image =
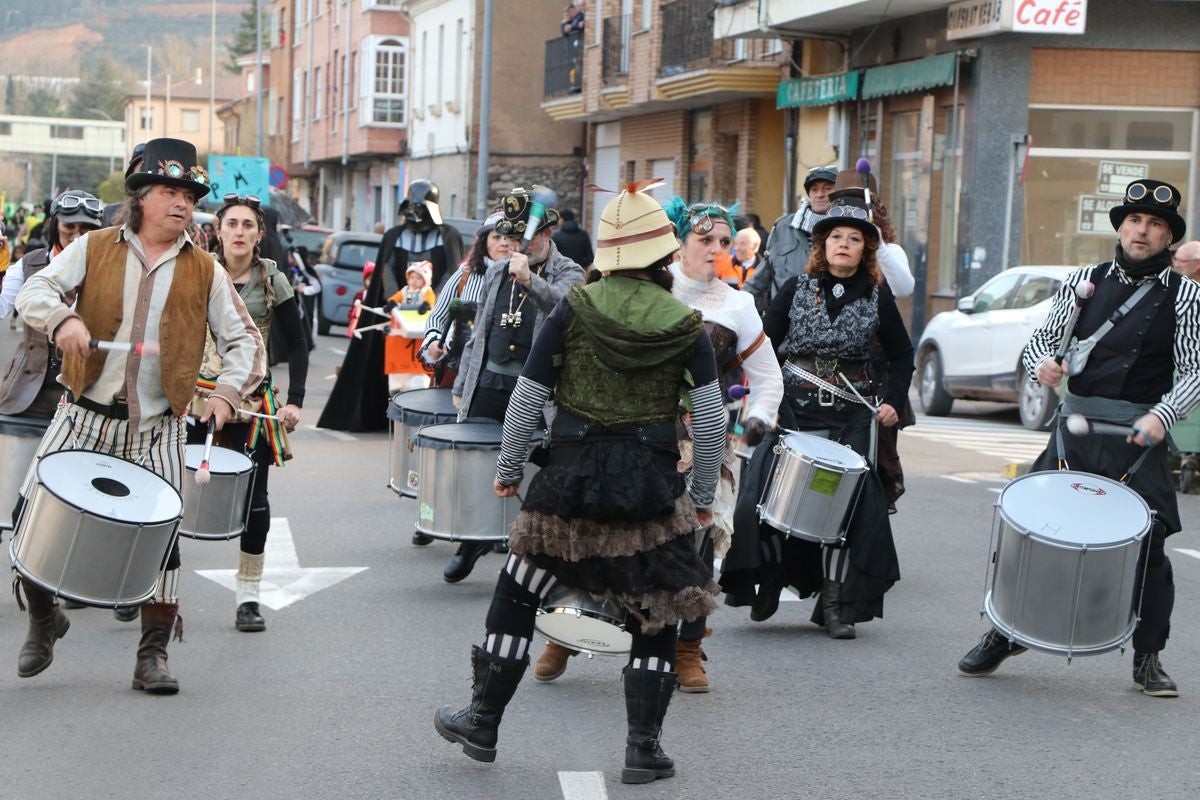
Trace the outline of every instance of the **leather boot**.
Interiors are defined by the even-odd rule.
[[[444,706],[436,712],[434,722],[436,731],[448,741],[461,744],[464,753],[478,761],[494,763],[499,726],[505,708],[511,699],[529,663],[528,657],[519,660],[501,658],[488,653],[475,645],[472,649],[472,662],[474,677],[472,702],[466,707],[455,712],[452,706]]]
[[[702,663],[708,659],[701,646],[701,640],[688,641],[678,640],[676,647],[676,671],[678,679],[678,690],[687,693],[706,693],[710,691],[710,683]],[[711,635],[712,628],[705,628],[705,637]]]
[[[179,690],[178,681],[168,672],[167,648],[173,632],[182,642],[182,623],[178,616],[178,604],[150,603],[141,607],[142,634],[137,653],[137,661],[132,684],[133,689],[155,694],[176,694]]]
[[[578,654],[578,652],[549,641],[534,665],[534,678],[541,682],[549,682],[562,675],[567,666],[568,659]]]
[[[840,622],[840,594],[842,583],[825,578],[822,587],[821,598],[823,607],[825,626],[830,637],[834,639],[850,640],[856,638],[856,632],[853,624]]]
[[[627,668],[623,671],[628,727],[624,767],[621,779],[626,784],[650,783],[657,779],[673,777],[675,773],[673,760],[662,750],[660,742],[662,723],[672,694],[676,686],[677,676],[673,673]]]
[[[757,622],[765,621],[775,614],[778,609],[782,592],[784,588],[783,578],[780,569],[776,567],[766,570],[757,589],[754,601],[751,606],[750,619]]]
[[[19,585],[23,588],[28,605],[29,625],[27,636],[19,655],[17,673],[19,677],[32,677],[45,670],[53,662],[53,650],[56,640],[63,637],[69,628],[69,620],[60,608],[54,596],[24,578],[19,578]],[[19,589],[14,584],[14,595]]]
[[[463,541],[444,569],[443,576],[444,581],[450,583],[456,583],[466,578],[471,572],[477,560],[491,549],[493,543],[485,542]]]

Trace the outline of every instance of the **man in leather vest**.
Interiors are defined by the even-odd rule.
[[[1172,566],[1165,552],[1165,538],[1181,529],[1178,505],[1167,465],[1166,435],[1171,426],[1200,406],[1200,285],[1173,272],[1170,245],[1183,239],[1187,226],[1179,213],[1181,194],[1172,185],[1146,178],[1129,183],[1122,203],[1109,211],[1119,240],[1113,260],[1072,272],[1058,292],[1046,321],[1034,333],[1024,355],[1024,368],[1043,385],[1057,387],[1067,377],[1067,391],[1051,441],[1033,465],[1034,471],[1067,468],[1122,481],[1139,494],[1155,512],[1150,533],[1145,537],[1134,596],[1141,598],[1140,619],[1133,634],[1133,685],[1146,696],[1177,697],[1177,686],[1163,669],[1158,656],[1168,640],[1174,597]],[[1027,649],[993,628],[959,663],[959,673],[970,676],[991,675],[1005,659]],[[1127,431],[1125,436],[1086,432],[1072,435],[1065,421],[1071,413]],[[1084,362],[1079,356],[1062,363],[1055,357],[1062,341],[1071,336],[1096,342]],[[1089,280],[1094,288],[1071,330],[1077,285]]]
[[[265,354],[262,339],[223,268],[193,244],[187,234],[196,200],[209,192],[207,173],[198,164],[194,145],[180,139],[157,139],[147,143],[142,164],[126,179],[126,224],[89,232],[65,248],[46,268],[27,279],[16,305],[27,326],[43,331],[63,353],[61,381],[69,390],[69,401],[60,405],[38,449],[37,457],[65,449],[91,450],[142,463],[180,491],[184,477],[185,413],[193,395],[207,331],[212,330],[222,356],[222,371],[200,418],[220,429],[264,376]],[[174,542],[151,601],[141,607],[141,632],[132,688],[158,694],[175,694],[180,686],[167,667],[167,646],[173,630],[181,637],[178,609],[179,550]],[[31,678],[51,666],[55,642],[66,634],[70,623],[52,594],[23,573],[21,580],[28,603],[30,628],[18,659],[18,676]],[[54,541],[43,523],[32,517],[19,525],[19,535]],[[26,480],[25,499],[41,489],[36,480]],[[117,349],[99,348],[99,343],[117,343]],[[63,301],[74,294],[74,307]]]

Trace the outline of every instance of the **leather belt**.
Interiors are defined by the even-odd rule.
[[[73,404],[85,409],[116,420],[129,420],[129,407],[127,403],[117,401],[107,405],[97,403],[85,397],[71,399]]]

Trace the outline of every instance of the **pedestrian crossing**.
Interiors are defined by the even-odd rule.
[[[1029,430],[1014,424],[952,417],[934,417],[916,414],[916,424],[902,430],[902,438],[913,437],[950,445],[1001,458],[1011,462],[1030,462],[1044,449],[1050,433]]]

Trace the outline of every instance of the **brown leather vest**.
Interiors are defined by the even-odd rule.
[[[161,384],[174,414],[183,414],[191,400],[203,353],[207,322],[208,300],[214,272],[212,257],[190,245],[184,247],[176,258],[174,274],[160,322],[160,354],[158,361]],[[124,240],[117,241],[117,228],[105,228],[89,234],[85,284],[80,288],[76,309],[93,338],[112,341],[119,330],[124,314],[124,290],[128,245]],[[79,397],[99,378],[108,352],[96,349],[85,359],[71,355],[64,356],[62,377],[74,396]],[[154,360],[143,359],[143,368],[153,368]],[[136,262],[133,268],[142,270]]]
[[[26,324],[22,339],[0,380],[0,414],[11,415],[21,414],[27,410],[37,397],[44,383],[49,362],[50,345],[46,334]],[[50,263],[49,249],[38,249],[26,253],[22,260],[23,273],[26,280]]]

